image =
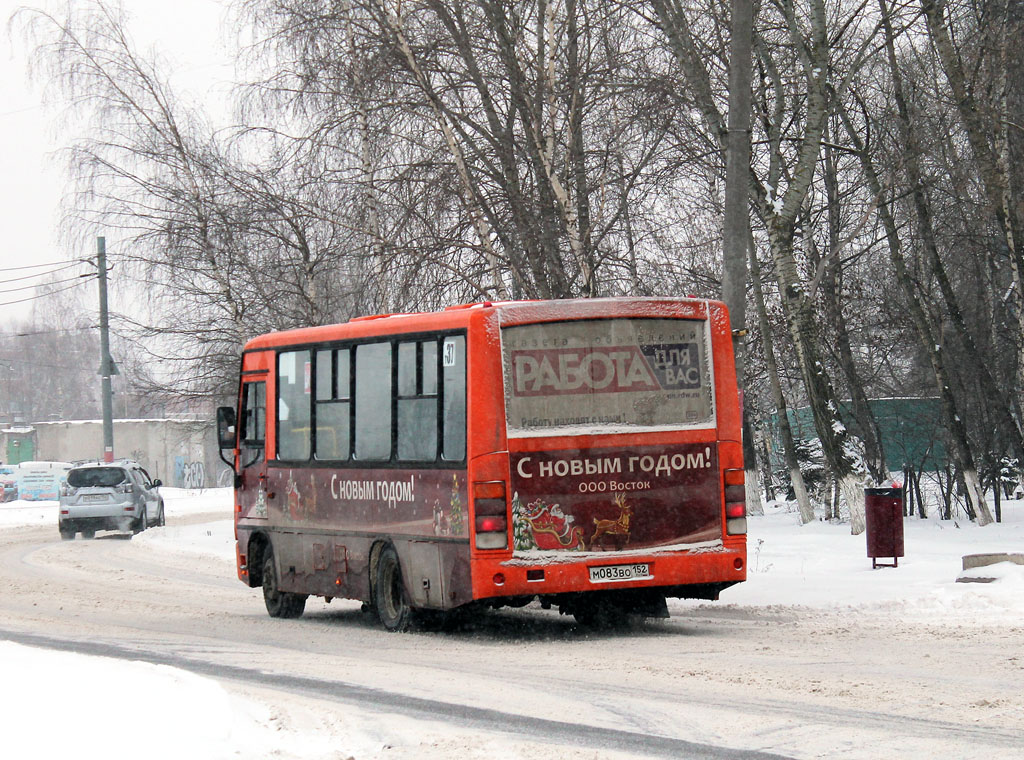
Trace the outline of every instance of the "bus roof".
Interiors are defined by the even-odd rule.
[[[722,302],[704,299],[659,297],[617,297],[611,298],[481,302],[449,306],[442,311],[369,315],[356,317],[345,323],[294,329],[264,334],[247,341],[245,351],[258,350],[287,345],[297,345],[384,335],[454,329],[465,326],[477,315],[497,313],[502,325],[537,322],[620,317],[672,317],[698,319],[707,319],[710,312],[713,319],[723,318],[728,326],[727,310]]]

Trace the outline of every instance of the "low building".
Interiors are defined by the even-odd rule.
[[[114,457],[137,460],[153,478],[160,478],[165,485],[186,488],[200,488],[231,484],[230,470],[219,458],[215,426],[213,420],[179,419],[122,419],[114,421]],[[30,459],[60,462],[94,461],[103,459],[103,426],[100,420],[39,422],[0,432],[5,438],[1,451],[12,451],[11,436],[17,436],[17,451],[32,451]]]

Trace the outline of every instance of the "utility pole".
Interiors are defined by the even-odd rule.
[[[100,372],[102,384],[103,440],[104,447],[103,460],[108,463],[114,460],[112,405],[112,392],[111,375],[118,372],[109,352],[109,334],[107,292],[107,273],[105,243],[105,237],[97,237],[97,258],[99,289],[101,358]]]
[[[743,427],[742,443],[746,470],[748,514],[763,514],[759,489],[753,487],[757,482],[757,469],[750,410],[744,399],[744,372],[746,364],[746,294],[748,247],[751,243],[748,201],[748,187],[750,180],[750,126],[754,0],[731,0],[731,27],[726,160],[726,177],[723,230],[723,268],[722,297],[729,309],[737,378],[739,385]]]
[[[742,389],[745,359],[747,256],[750,234],[748,202],[748,187],[750,180],[750,119],[751,103],[753,0],[732,0],[729,82],[728,138],[726,145],[726,177],[723,230],[723,269],[722,298],[729,308],[738,381]]]

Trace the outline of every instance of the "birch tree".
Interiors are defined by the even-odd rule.
[[[100,2],[77,7],[63,17],[27,10],[17,17],[36,44],[35,64],[68,101],[72,120],[86,127],[81,137],[72,143],[65,155],[77,192],[67,199],[69,232],[102,229],[110,236],[112,261],[131,270],[147,295],[148,313],[129,324],[163,367],[159,382],[175,384],[182,393],[203,396],[234,385],[239,348],[247,335],[267,330],[336,320],[346,296],[338,271],[344,267],[345,242],[318,224],[324,203],[336,203],[323,197],[314,164],[302,161],[285,164],[272,145],[262,144],[257,151],[266,162],[261,168],[247,163],[206,122],[202,114],[181,104],[161,74],[157,59],[139,54],[128,35],[124,18],[117,9]]]
[[[755,56],[766,85],[755,91],[755,121],[763,132],[767,150],[754,157],[751,168],[751,187],[756,212],[766,230],[788,327],[815,424],[827,460],[850,511],[851,532],[858,534],[864,530],[864,487],[865,477],[863,446],[839,419],[839,403],[822,356],[814,300],[798,263],[794,245],[797,219],[813,182],[830,105],[830,86],[841,91],[846,85],[829,81],[835,68],[854,71],[865,49],[853,43],[845,53],[852,59],[842,68],[831,58],[832,44],[824,0],[809,0],[804,13],[791,1],[780,3],[770,25],[766,22],[759,27],[785,30],[779,40],[755,30]],[[683,72],[695,103],[703,116],[706,128],[720,149],[724,149],[724,123],[711,81],[711,76],[698,49],[685,7],[674,0],[652,0],[652,7]]]

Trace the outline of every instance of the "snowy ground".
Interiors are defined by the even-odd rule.
[[[213,759],[240,757],[337,758],[385,756],[377,737],[347,727],[343,717],[292,710],[283,714],[264,701],[240,698],[227,685],[171,667],[107,659],[41,649],[0,641],[0,729],[5,747],[17,750],[11,757],[137,758],[143,745],[146,757]],[[865,551],[865,538],[850,536],[848,526],[820,522],[803,526],[785,505],[771,505],[766,516],[750,518],[748,581],[723,593],[721,606],[758,610],[796,606],[830,616],[913,619],[939,625],[1017,627],[1024,625],[1024,567],[1005,563],[986,568],[982,575],[998,578],[994,583],[957,583],[963,554],[1024,551],[1024,500],[1003,502],[1003,523],[979,528],[969,522],[905,519],[906,555],[896,568],[873,569]],[[163,488],[170,526],[147,531],[131,539],[158,552],[216,557],[230,566],[234,558],[230,490],[194,492]],[[29,525],[51,525],[56,539],[56,503],[14,502],[0,505],[0,530]],[[145,699],[161,719],[142,723],[115,716]],[[84,744],[80,737],[117,724],[109,741]],[[176,518],[209,513],[212,520],[175,526]],[[504,757],[520,757],[523,747],[508,745]],[[466,743],[457,743],[456,757],[487,756],[464,753]],[[672,609],[696,606],[694,602],[669,602]],[[609,757],[588,752],[577,757]]]

